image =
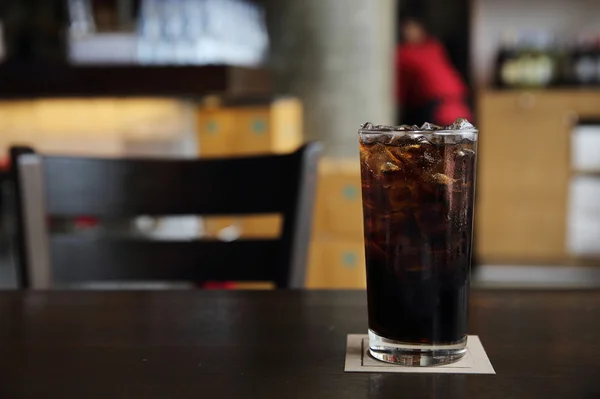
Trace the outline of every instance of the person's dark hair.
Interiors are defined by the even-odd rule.
[[[408,1],[403,5],[398,8],[398,20],[401,24],[406,21],[416,21],[425,26],[426,15],[425,8],[422,4],[422,1],[416,0],[418,1]]]

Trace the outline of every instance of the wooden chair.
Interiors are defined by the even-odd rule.
[[[46,289],[57,283],[113,281],[273,281],[278,288],[298,288],[304,285],[318,161],[322,148],[319,143],[309,143],[292,154],[220,159],[184,160],[101,159],[39,155],[29,148],[11,148],[12,173],[17,193],[17,216],[20,221],[19,238],[19,263],[20,284],[23,288]],[[114,236],[94,236],[50,232],[47,224],[50,217],[75,217],[84,215],[102,218],[119,217],[182,215],[235,215],[279,213],[283,219],[281,236],[275,239],[242,239],[231,242],[212,240],[163,241]]]

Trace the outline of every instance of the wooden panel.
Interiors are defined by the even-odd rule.
[[[570,171],[569,156],[570,134],[578,115],[588,117],[600,114],[600,92],[557,91],[549,92],[487,92],[480,95],[479,112],[480,137],[479,142],[478,186],[476,214],[477,253],[481,261],[488,262],[501,261],[560,262],[565,259],[565,237],[567,196]]]
[[[204,227],[206,236],[211,237],[217,237],[222,233],[223,229],[232,228],[239,232],[241,238],[270,238],[280,236],[282,224],[282,217],[278,214],[269,214],[267,215],[249,215],[209,217],[204,219]]]
[[[243,107],[233,109],[235,121],[232,146],[232,152],[235,154],[257,154],[272,153],[271,136],[276,133],[272,131],[270,123],[270,107],[267,106],[263,107]]]
[[[210,106],[200,107],[197,114],[198,118],[199,151],[202,157],[208,156],[249,155],[272,153],[288,153],[294,151],[303,144],[302,118],[302,103],[296,98],[284,98],[273,100],[259,99],[253,102],[252,98],[228,99],[215,98],[215,103]]]
[[[303,111],[302,104],[298,99],[292,98],[282,98],[273,102],[271,109],[270,121],[271,131],[271,144],[274,152],[279,153],[292,152],[301,145],[303,141]]]
[[[306,287],[308,288],[323,289],[362,289],[366,288],[366,280],[364,248],[364,243],[361,239],[357,241],[340,239],[321,239],[315,240],[311,243],[310,257]]]
[[[553,91],[547,94],[554,101],[564,101],[566,116],[570,116],[575,115],[581,118],[596,118],[600,117],[600,91],[586,89],[588,90],[569,90]],[[574,120],[569,122],[575,122]]]
[[[232,134],[234,131],[234,122],[231,110],[219,108],[200,108],[197,114],[197,124],[199,149],[201,157],[223,157],[231,155],[231,148],[233,139]]]
[[[314,231],[318,235],[355,240],[363,240],[363,234],[362,204],[360,174],[360,167],[358,159],[346,158],[341,159],[331,158],[322,161],[319,170],[319,179],[317,187],[317,198]]]

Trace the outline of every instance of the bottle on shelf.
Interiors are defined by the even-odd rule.
[[[513,31],[506,31],[496,61],[496,84],[501,87],[510,88],[536,88],[547,87],[556,83],[558,79],[559,57],[555,47],[555,39],[547,32],[529,32],[517,34]]]
[[[574,52],[572,54],[571,66],[572,64],[571,81],[574,85],[586,86],[594,84],[597,80],[596,75],[596,57],[593,50],[593,39],[587,34],[583,34],[579,36]]]
[[[514,85],[518,79],[517,75],[518,75],[513,62],[517,57],[518,37],[516,30],[508,30],[503,33],[500,47],[496,58],[495,69],[495,84],[499,87],[510,87]]]

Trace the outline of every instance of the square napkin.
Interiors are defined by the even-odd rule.
[[[391,364],[379,361],[371,357],[368,352],[368,335],[356,334],[349,334],[347,338],[347,348],[346,355],[345,372],[409,373],[445,373],[468,374],[496,374],[478,336],[473,335],[469,335],[467,339],[467,352],[463,358],[457,362],[451,364],[445,365],[426,367],[415,367]]]

